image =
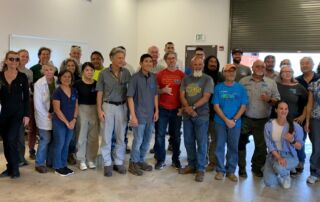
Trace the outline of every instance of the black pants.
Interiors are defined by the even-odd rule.
[[[20,131],[22,120],[22,116],[12,115],[2,115],[4,116],[0,116],[0,132],[3,139],[4,154],[7,161],[7,169],[10,175],[11,175],[15,176],[20,174],[19,171],[19,150],[18,146]]]

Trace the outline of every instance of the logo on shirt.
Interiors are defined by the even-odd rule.
[[[197,84],[193,83],[191,84],[189,84],[186,88],[186,92],[188,95],[189,96],[195,96],[200,93],[201,93],[201,89],[202,90]]]

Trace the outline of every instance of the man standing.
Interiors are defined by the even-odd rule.
[[[239,82],[241,78],[251,75],[251,71],[249,67],[244,65],[240,64],[242,59],[243,51],[240,49],[233,49],[232,51],[233,63],[236,67],[237,68],[236,72],[236,76],[235,81]]]
[[[268,120],[271,112],[272,106],[280,97],[277,87],[276,83],[271,79],[264,76],[265,68],[265,63],[260,60],[256,60],[253,64],[252,68],[253,74],[250,76],[245,77],[240,80],[240,84],[241,84],[246,88],[249,99],[249,103],[246,109],[245,115],[243,118],[239,143],[239,177],[247,177],[246,169],[246,145],[249,141],[248,140],[248,136],[252,134],[254,139],[255,147],[254,153],[251,162],[252,171],[256,177],[262,177],[263,173],[262,173],[261,169],[264,165],[267,153],[266,148],[264,137],[264,125]]]
[[[194,57],[198,57],[204,60],[205,60],[205,58],[206,56],[204,51],[203,48],[199,47],[198,46],[195,50]],[[185,69],[185,74],[187,75],[191,75],[192,73],[192,72],[191,68],[186,66]]]
[[[194,57],[191,62],[192,75],[185,77],[182,82],[180,89],[180,97],[183,108],[183,121],[184,141],[187,153],[188,161],[188,165],[178,171],[181,174],[185,174],[196,173],[195,181],[202,182],[204,178],[204,174],[207,164],[207,159],[208,135],[207,135],[209,120],[209,104],[208,102],[213,91],[213,82],[210,76],[203,74],[204,63],[202,59],[198,57]]]
[[[295,78],[307,91],[310,83],[313,82],[317,81],[320,77],[317,73],[313,72],[314,63],[312,58],[310,57],[303,57],[300,61],[300,68],[302,73],[303,74]],[[299,158],[299,163],[296,169],[297,172],[300,173],[304,170],[304,164],[306,156],[305,150],[305,146],[303,144],[303,147],[299,150],[297,150],[298,160]],[[306,138],[306,132],[304,132],[303,142]],[[307,112],[303,113],[306,114],[306,113]],[[304,122],[303,125],[305,124]]]
[[[152,58],[153,66],[151,70],[150,71],[155,74],[156,74],[160,71],[166,68],[162,65],[158,63],[159,55],[159,50],[157,46],[152,46],[148,48],[148,54],[150,54]]]
[[[128,93],[127,91],[129,110],[130,108],[131,119],[130,123],[133,128],[133,140],[129,166],[129,172],[140,177],[143,173],[143,171],[152,171],[152,166],[147,163],[145,158],[148,150],[150,141],[152,136],[152,132],[154,127],[154,123],[158,118],[158,102],[157,87],[156,76],[152,73],[150,71],[153,65],[152,61],[152,57],[148,54],[143,54],[140,59],[140,64],[141,68],[140,71],[133,75],[128,87]]]
[[[270,78],[274,80],[276,79],[276,78],[279,74],[279,72],[277,72],[274,70],[275,64],[275,56],[271,55],[267,55],[264,59],[264,62],[266,66],[265,76]]]
[[[110,67],[101,71],[96,87],[97,91],[97,109],[99,118],[101,122],[104,122],[104,132],[102,138],[101,151],[104,163],[104,175],[108,177],[112,176],[112,159],[114,160],[114,169],[121,174],[125,174],[126,170],[124,166],[125,154],[125,144],[124,140],[125,136],[125,131],[127,123],[127,107],[126,103],[127,85],[131,77],[130,72],[126,69],[122,67],[125,57],[125,52],[119,48],[113,48],[109,55],[111,62]],[[111,148],[113,131],[115,134],[116,142],[112,157],[111,159]]]
[[[102,54],[98,51],[93,51],[95,52],[92,52],[90,57],[91,61],[91,62],[94,66],[95,69],[93,79],[96,81],[98,81],[99,75],[102,70],[106,68],[104,67],[103,66],[104,59]]]
[[[164,55],[167,64],[167,68],[161,71],[157,75],[157,79],[159,91],[159,118],[157,126],[158,128],[156,135],[155,146],[155,157],[157,160],[155,167],[156,170],[162,169],[165,165],[166,152],[165,147],[165,138],[167,126],[169,125],[169,132],[170,132],[173,155],[172,156],[172,166],[179,169],[181,166],[179,158],[180,152],[181,132],[180,134],[181,122],[181,116],[178,116],[178,111],[181,106],[180,100],[180,96],[179,91],[182,80],[185,74],[176,67],[176,53],[170,52]]]
[[[175,46],[173,42],[167,42],[165,45],[164,51],[165,53],[176,52],[175,50]],[[181,70],[182,68],[183,70],[183,62],[177,58],[177,60],[176,64],[177,68]],[[160,65],[165,66],[166,66],[166,62],[165,59],[161,59],[159,62]]]

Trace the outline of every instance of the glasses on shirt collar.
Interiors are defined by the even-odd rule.
[[[16,61],[14,62],[19,62],[20,60],[20,58],[14,58],[12,57],[7,59],[12,62]]]

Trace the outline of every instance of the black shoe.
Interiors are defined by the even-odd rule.
[[[239,169],[239,173],[238,171],[239,177],[245,178],[249,177],[247,175],[247,173],[245,169]]]
[[[114,165],[113,168],[114,170],[121,174],[126,174],[126,169],[124,165]]]
[[[104,166],[104,176],[109,177],[113,176],[112,175],[112,166]]]
[[[33,149],[32,148],[29,152],[29,157],[31,160],[35,160],[36,158],[36,151]]]
[[[175,169],[180,169],[182,167],[180,162],[178,159],[177,161],[173,161],[172,163],[172,167],[177,168]]]
[[[74,171],[67,167],[65,167],[63,168],[68,175],[70,175],[74,174]]]
[[[131,150],[127,147],[126,148],[126,154],[130,154]]]
[[[19,172],[11,175],[11,179],[15,179],[20,177],[20,173]]]
[[[167,165],[163,162],[157,162],[155,166],[155,169],[157,170],[161,170]]]
[[[169,144],[168,148],[169,149],[167,150],[172,152],[173,151],[173,147],[172,144]]]
[[[7,169],[0,174],[0,178],[9,177],[10,177],[10,173]]]
[[[59,168],[61,169],[55,169],[55,173],[60,175],[61,176],[68,176],[68,175],[67,171],[63,168]]]
[[[151,149],[150,150],[151,155],[152,154],[156,153],[155,152],[153,148]]]
[[[27,166],[29,164],[25,159],[24,161],[19,163],[19,167]]]
[[[262,171],[256,170],[252,170],[252,172],[254,175],[255,176],[261,178],[263,177],[263,175]]]

